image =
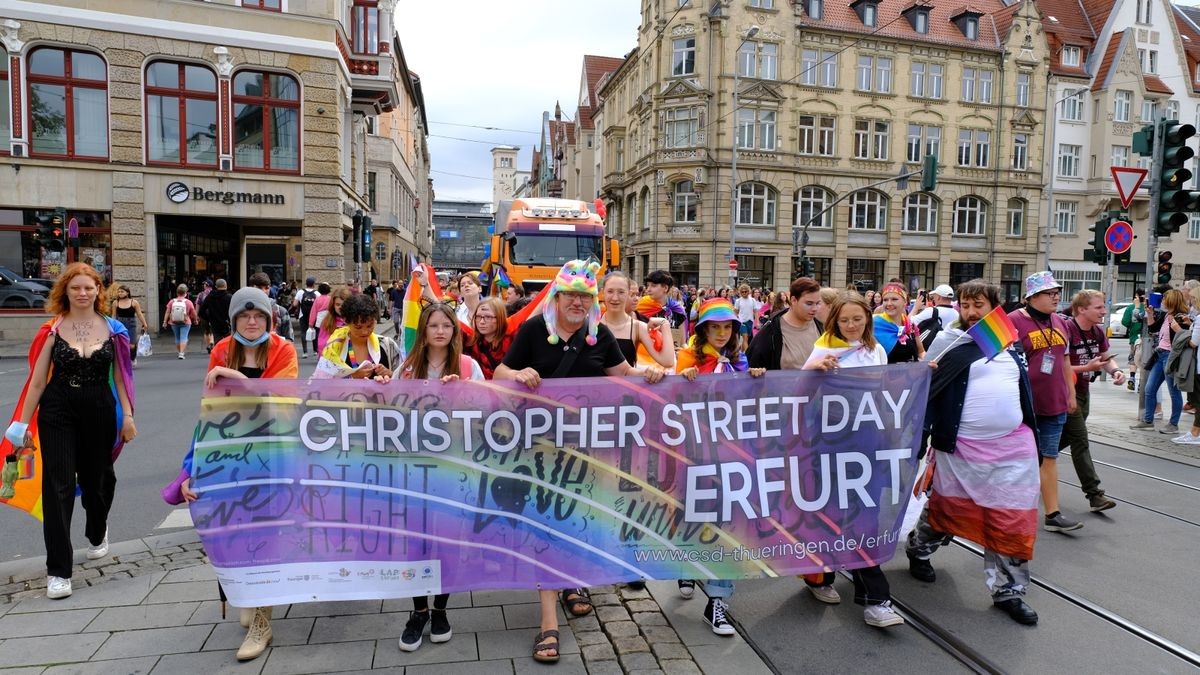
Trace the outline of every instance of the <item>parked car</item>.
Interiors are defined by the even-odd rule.
[[[1127,329],[1122,323],[1126,308],[1133,303],[1128,302],[1113,304],[1109,320],[1109,337],[1127,337]]]
[[[41,308],[49,294],[50,289],[38,283],[24,279],[8,268],[0,266],[0,307],[7,308]]]

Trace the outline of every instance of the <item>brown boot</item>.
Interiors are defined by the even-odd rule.
[[[272,607],[255,608],[246,637],[237,653],[237,660],[246,661],[256,658],[264,652],[272,640],[272,629],[270,624],[272,613]]]

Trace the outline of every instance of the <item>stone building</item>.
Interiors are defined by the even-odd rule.
[[[301,280],[308,275],[339,284],[353,275],[350,235],[354,213],[367,209],[366,120],[395,108],[407,73],[401,75],[391,39],[394,0],[131,0],[119,3],[95,3],[84,0],[10,1],[0,6],[5,54],[0,78],[0,263],[30,276],[53,277],[65,262],[88,259],[110,280],[127,285],[145,305],[150,322],[160,322],[163,303],[177,283],[224,276],[237,288],[254,271],[266,271],[278,280]],[[38,244],[34,218],[58,207],[78,226],[78,243],[57,256]],[[4,317],[5,328],[19,329],[37,318]]]
[[[1039,12],[1031,0],[1020,0],[1008,6],[997,0],[962,5],[918,0],[678,2],[645,2],[637,46],[600,88],[595,130],[600,138],[601,187],[614,233],[623,240],[624,268],[636,277],[663,267],[684,284],[730,284],[729,257],[736,255],[737,281],[783,289],[794,275],[805,223],[829,206],[836,205],[807,229],[806,253],[815,263],[815,275],[824,285],[875,288],[891,277],[901,277],[914,289],[984,277],[1003,284],[1010,298],[1036,265],[1041,224],[1042,146],[1048,50]],[[937,189],[923,193],[917,178],[898,186],[895,176],[919,169],[926,154],[937,156],[941,167]]]

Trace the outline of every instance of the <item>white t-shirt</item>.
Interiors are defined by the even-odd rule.
[[[743,323],[754,320],[762,306],[762,303],[749,296],[744,298],[739,296],[733,303],[738,316],[738,320]]]
[[[1024,421],[1020,401],[1019,379],[1020,372],[1015,361],[1006,351],[991,361],[981,359],[970,365],[970,374],[963,404],[958,436],[969,439],[992,439],[1002,437],[1010,433]]]
[[[952,306],[937,306],[938,317],[944,329],[949,328],[959,320],[959,314]],[[933,307],[928,307],[911,318],[912,322],[917,325],[933,316]]]
[[[849,347],[834,348],[815,346],[805,365],[808,365],[821,360],[828,354],[836,354],[839,358],[839,367],[848,368],[867,366],[887,365],[887,353],[882,346],[876,343],[874,350],[867,349],[859,342],[852,342]]]

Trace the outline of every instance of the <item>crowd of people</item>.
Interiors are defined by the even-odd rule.
[[[386,384],[393,380],[507,380],[534,390],[543,379],[635,375],[652,384],[671,374],[690,380],[746,372],[755,378],[772,369],[821,371],[924,362],[931,370],[920,486],[930,496],[904,547],[912,577],[934,583],[933,553],[957,535],[984,546],[984,580],[995,606],[1020,624],[1036,624],[1039,616],[1024,602],[1038,524],[1053,533],[1084,527],[1059,508],[1057,457],[1067,446],[1092,512],[1112,509],[1088,451],[1089,388],[1102,371],[1119,387],[1128,377],[1113,359],[1105,329],[1104,295],[1092,289],[1078,292],[1061,315],[1062,287],[1048,271],[1026,278],[1022,305],[1008,313],[1020,339],[991,360],[963,333],[1003,305],[999,286],[980,280],[910,294],[897,279],[871,293],[824,288],[811,278],[798,278],[782,293],[749,289],[679,289],[666,271],[654,271],[638,285],[620,270],[603,275],[595,261],[571,261],[552,282],[539,312],[517,326],[512,318],[531,300],[517,287],[489,296],[477,275],[465,274],[449,283],[450,297],[437,297],[422,270],[409,281],[424,288],[415,342],[406,354],[400,339],[405,287],[330,286],[310,276],[299,289],[278,289],[261,273],[233,294],[221,278],[194,297],[183,284],[164,308],[163,325],[174,332],[179,359],[185,358],[190,327],[203,326],[208,359],[204,387],[227,378],[354,378]],[[71,595],[70,521],[77,482],[87,517],[88,559],[107,556],[107,519],[117,481],[112,465],[123,443],[135,439],[131,336],[147,324],[139,303],[122,286],[110,300],[93,269],[75,263],[58,279],[47,304],[53,314],[32,345],[30,378],[6,437],[15,448],[29,445],[36,414],[42,457],[49,598]],[[1184,292],[1165,289],[1154,302],[1138,300],[1127,319],[1148,326],[1154,341],[1131,360],[1146,378],[1144,416],[1134,429],[1153,429],[1158,384],[1167,382],[1173,405],[1166,430],[1178,431],[1183,388],[1194,407],[1200,399],[1196,378],[1200,322],[1190,322],[1200,302],[1200,284]],[[587,588],[540,590],[541,619],[531,656],[552,663],[559,657],[558,604],[575,617],[594,611]],[[864,623],[880,629],[905,623],[892,606],[887,575],[878,565],[852,570],[854,602],[864,607]],[[433,643],[452,639],[446,594],[416,599],[398,647],[408,652],[420,647],[427,627]],[[734,634],[729,612],[734,582],[706,580],[703,619],[718,636]],[[236,658],[257,658],[272,641],[271,607],[242,609],[247,634]],[[804,576],[805,587],[816,601],[841,603],[832,570]],[[180,499],[195,499],[187,457],[178,487]],[[1200,443],[1200,409],[1192,426],[1177,442]],[[681,578],[677,588],[684,599],[694,597],[696,582]],[[379,328],[386,316],[393,320],[394,338]],[[301,369],[310,352],[316,363]]]

